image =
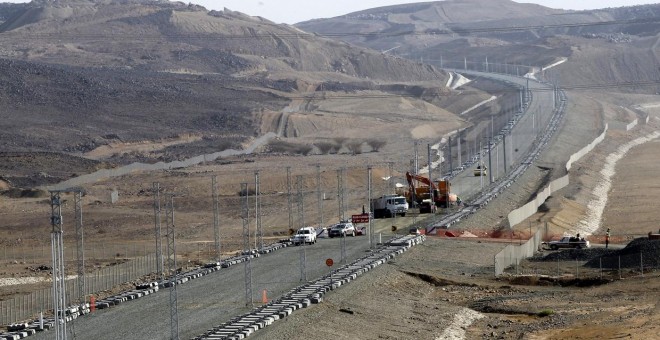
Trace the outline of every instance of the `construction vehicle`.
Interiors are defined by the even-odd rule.
[[[378,198],[371,199],[371,210],[375,219],[385,217],[393,217],[397,214],[405,216],[408,210],[409,206],[407,201],[405,197],[398,195],[385,195]]]
[[[457,197],[456,195],[451,193],[451,184],[449,180],[443,179],[435,183],[425,177],[407,172],[406,177],[408,184],[408,191],[404,191],[404,195],[408,201],[413,202],[413,192],[414,194],[414,202],[420,206],[426,200],[431,200],[431,190],[433,190],[433,199],[435,206],[445,208],[456,203]],[[424,185],[416,185],[415,182],[419,182]]]
[[[423,201],[418,204],[419,208],[419,212],[420,214],[431,213],[435,213],[436,211],[436,206],[432,201],[431,203],[431,199],[424,199]]]

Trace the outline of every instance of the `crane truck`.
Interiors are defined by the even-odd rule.
[[[404,192],[404,195],[409,202],[413,203],[413,192],[414,194],[414,201],[419,205],[431,199],[431,189],[433,193],[433,199],[435,206],[445,208],[457,202],[457,195],[451,193],[451,183],[446,179],[439,180],[436,184],[425,177],[407,172],[406,177],[408,184],[408,191]],[[424,185],[416,185],[416,182],[422,183]]]

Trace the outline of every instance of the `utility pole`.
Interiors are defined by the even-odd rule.
[[[457,147],[458,161],[459,167],[462,163],[462,157],[461,152],[462,154],[461,147],[461,138],[462,130],[459,129],[458,132],[457,143]]]
[[[298,208],[299,227],[301,228],[305,227],[304,218],[304,207],[303,184],[303,179],[302,175],[298,175],[296,178],[297,200]],[[300,269],[301,273],[300,282],[307,282],[306,269],[306,256],[305,241],[304,238],[300,246]]]
[[[492,139],[489,139],[488,142],[488,159],[489,165],[488,167],[490,171],[488,171],[489,179],[489,183],[492,184],[494,180],[493,181],[493,176],[492,157],[492,152],[491,148],[492,144]]]
[[[428,161],[428,165],[429,181],[432,185],[433,182],[432,175],[432,167],[431,148],[431,144],[427,144]],[[429,189],[430,196],[431,202],[431,204],[435,204],[435,200],[434,193],[432,189],[432,187],[430,184]]]
[[[243,183],[241,183],[241,204],[242,210],[243,242],[243,255],[248,256],[248,260],[244,262],[244,264],[245,303],[246,307],[252,307],[252,284],[251,261],[251,253],[249,239],[249,211],[248,188],[248,183]]]
[[[321,168],[320,164],[316,164],[316,172],[317,190],[317,208],[319,216],[319,226],[322,227],[324,226],[323,209],[323,203],[321,185]]]
[[[85,275],[84,252],[84,233],[82,219],[82,190],[75,190],[74,193],[75,213],[76,229],[77,260],[78,288],[78,299],[81,304],[85,303]]]
[[[213,175],[212,178],[212,189],[213,211],[213,220],[214,240],[215,260],[220,262],[221,258],[221,249],[219,227],[219,206],[217,188],[217,176]]]
[[[394,162],[389,161],[388,163],[387,161],[388,167],[388,181],[387,179],[388,187],[388,191],[390,191],[386,194],[392,194],[394,193],[394,189],[392,184],[393,172],[393,168]]]
[[[369,239],[370,249],[373,249],[374,245],[373,243],[374,235],[372,224],[373,210],[371,202],[372,196],[372,166],[368,166],[368,197],[367,197],[369,209],[369,216],[368,233]]]
[[[414,174],[418,174],[419,172],[419,168],[418,149],[418,141],[414,141],[414,168],[413,170]]]
[[[163,266],[162,246],[161,227],[161,216],[160,193],[160,187],[159,182],[153,182],[154,204],[154,213],[155,229],[156,251],[156,265],[157,269],[156,273],[159,279],[164,279]]]
[[[293,227],[293,222],[292,207],[291,186],[291,167],[287,167],[286,169],[287,185],[287,191],[288,213],[288,224],[290,231]]]
[[[249,216],[248,193],[248,183],[241,183],[241,196],[242,218],[243,226],[242,230],[243,242],[243,252],[250,252],[249,235]]]
[[[448,137],[448,155],[449,173],[451,177],[453,174],[452,154],[452,141],[451,137]]]
[[[507,135],[505,134],[503,134],[502,143],[503,141],[503,158],[504,170],[504,174],[508,173],[507,172],[507,159],[506,154],[507,156],[506,147],[506,140]]]
[[[338,193],[337,192],[338,198],[338,216],[340,221],[344,221],[344,193],[343,178],[343,174],[344,168],[341,168],[337,170]]]
[[[174,194],[168,194],[166,203],[167,247],[168,254],[167,258],[168,266],[168,271],[170,275],[169,283],[170,299],[170,315],[171,339],[175,340],[179,340],[178,311],[178,306],[177,283],[178,275],[176,261],[176,248],[173,199],[174,201]]]
[[[66,288],[64,262],[63,227],[61,201],[61,191],[50,191],[51,199],[51,223],[52,227],[51,238],[52,272],[53,292],[53,306],[55,322],[55,340],[67,340],[67,335],[65,315],[66,305]]]
[[[261,209],[260,186],[260,182],[259,171],[255,171],[255,214],[256,232],[255,230],[256,236],[255,240],[256,246],[254,247],[260,250],[264,248],[263,234],[261,214],[262,214]]]
[[[301,175],[297,175],[296,178],[297,199],[298,221],[298,227],[301,228],[305,227],[304,214],[304,206],[303,183],[303,176]]]
[[[481,187],[483,190],[483,185],[484,169],[482,155],[482,142],[480,139],[479,144],[479,148],[478,152],[479,158],[480,176]]]

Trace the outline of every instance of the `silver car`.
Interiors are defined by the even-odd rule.
[[[333,226],[329,229],[328,233],[328,237],[332,238],[335,237],[356,236],[356,231],[354,226],[351,222],[347,222],[345,223],[340,223]]]

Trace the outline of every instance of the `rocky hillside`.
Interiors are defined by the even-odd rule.
[[[84,152],[112,142],[123,141],[157,140],[182,134],[198,134],[209,140],[231,135],[238,142],[263,133],[262,112],[281,110],[296,96],[322,88],[343,92],[376,89],[379,83],[433,82],[436,89],[446,83],[447,75],[431,66],[395,57],[304,32],[296,28],[230,11],[210,11],[198,5],[156,0],[39,0],[26,4],[0,6],[0,100],[2,123],[0,131],[0,148],[5,151],[51,151]]]
[[[583,58],[586,51],[590,61],[601,60],[596,67],[581,67],[569,68],[562,80],[576,77],[575,83],[582,84],[586,81],[599,81],[609,83],[657,79],[657,41],[660,30],[660,4],[582,11],[563,11],[505,0],[448,0],[377,8],[328,19],[320,19],[296,24],[300,29],[339,38],[355,44],[381,50],[404,57],[446,67],[463,68],[465,60],[472,65],[483,65],[487,57],[491,64],[503,63],[535,66],[546,65],[563,58]],[[613,63],[604,62],[611,59],[612,50],[622,57]]]

